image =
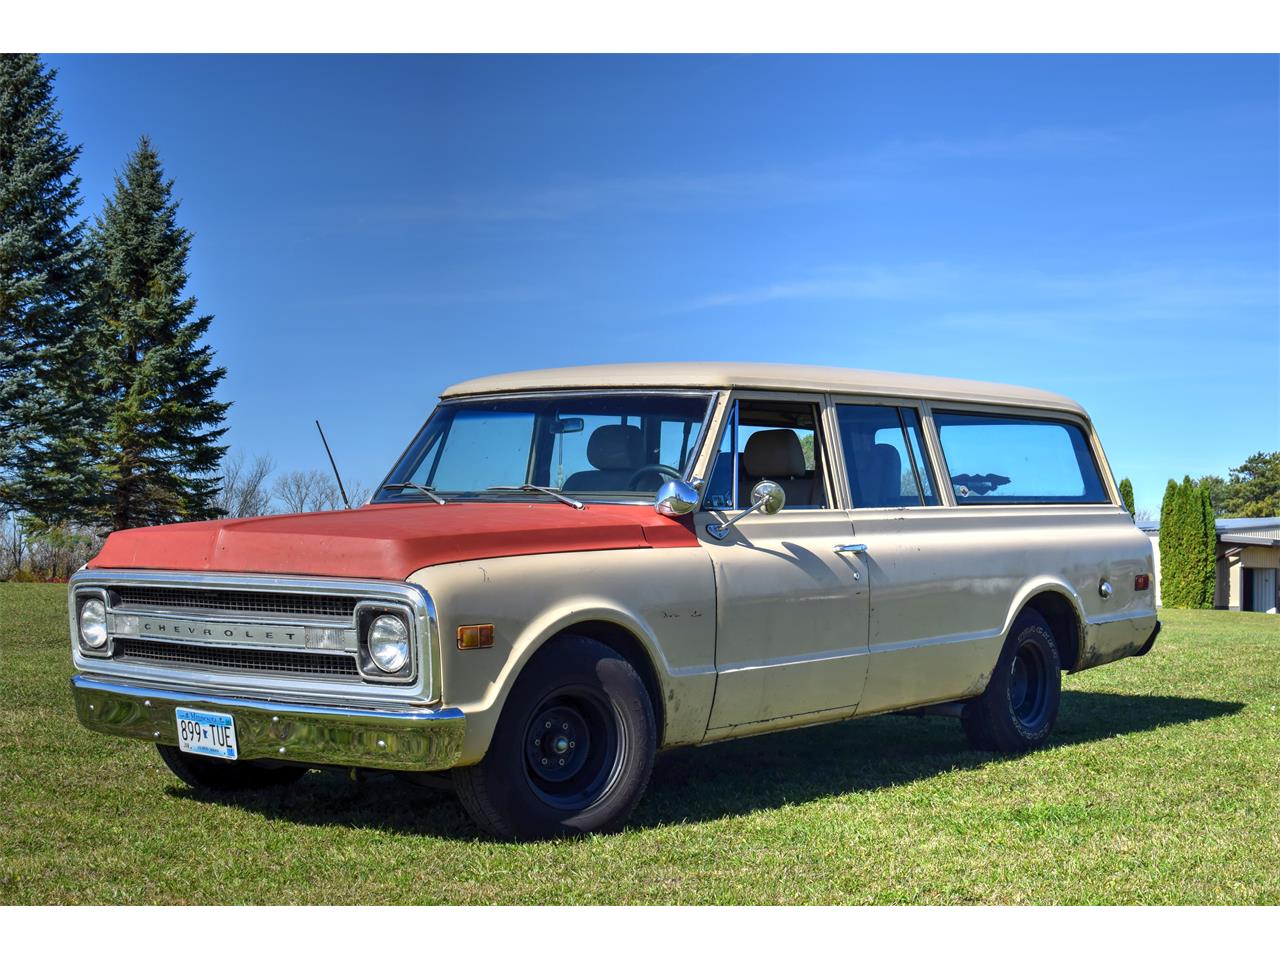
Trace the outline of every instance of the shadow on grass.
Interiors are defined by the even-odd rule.
[[[957,720],[889,715],[761,736],[697,748],[682,748],[659,755],[647,793],[629,824],[634,827],[704,821],[823,798],[907,784],[946,772],[1010,760],[968,749]],[[357,783],[337,773],[312,773],[293,787],[243,794],[213,795],[183,787],[169,787],[173,795],[248,809],[270,818],[305,824],[344,826],[458,839],[483,839],[451,792],[415,786],[388,776]],[[1066,691],[1049,749],[1216,718],[1240,711],[1242,703],[1193,698]]]

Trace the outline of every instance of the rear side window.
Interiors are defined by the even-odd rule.
[[[929,467],[920,440],[920,425],[917,411],[912,408],[878,405],[837,404],[837,414],[853,508],[895,508],[937,504],[938,500],[929,474]]]
[[[1036,503],[1109,503],[1084,432],[1074,423],[1054,420],[939,411],[933,413],[957,505]]]

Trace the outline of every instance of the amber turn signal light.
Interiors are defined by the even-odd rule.
[[[1150,578],[1148,574],[1135,575],[1134,586],[1134,591],[1144,591],[1149,589],[1150,583]]]
[[[479,624],[459,626],[457,632],[457,643],[460,650],[478,649],[492,647],[494,642],[494,624]]]

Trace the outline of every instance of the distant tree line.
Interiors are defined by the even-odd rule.
[[[1280,450],[1254,453],[1240,466],[1230,469],[1227,480],[1215,475],[1202,476],[1197,483],[1207,489],[1214,508],[1215,516],[1224,518],[1243,517],[1280,517]]]

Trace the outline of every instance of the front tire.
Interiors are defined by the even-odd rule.
[[[972,747],[979,750],[1008,753],[1024,752],[1041,746],[1048,738],[1056,721],[1061,696],[1061,665],[1054,636],[1046,621],[1035,610],[1024,610],[1015,621],[986,691],[966,706],[962,714],[962,725]]]
[[[307,772],[307,768],[300,766],[266,766],[250,761],[235,761],[198,757],[183,752],[176,746],[157,744],[157,749],[163,761],[173,774],[189,786],[199,790],[218,792],[231,792],[289,785],[295,783]]]
[[[553,640],[533,657],[518,679],[504,707],[486,755],[480,763],[453,771],[459,799],[480,828],[503,838],[532,839],[616,830],[629,818],[649,782],[658,740],[653,708],[644,684],[634,667],[612,648],[586,637],[566,635]]]

